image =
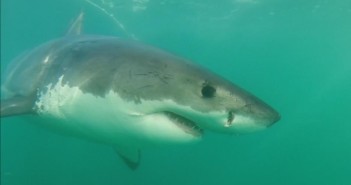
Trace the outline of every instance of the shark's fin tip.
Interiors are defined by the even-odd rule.
[[[115,148],[115,150],[117,153],[128,167],[133,170],[135,170],[139,167],[140,163],[141,153],[139,149],[133,148],[117,147],[119,148]]]
[[[66,33],[66,35],[80,35],[82,32],[83,28],[84,12],[82,9],[81,12],[79,14],[73,21]]]

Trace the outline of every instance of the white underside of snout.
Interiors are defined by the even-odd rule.
[[[267,127],[262,124],[258,124],[257,121],[250,117],[237,114],[234,119],[230,126],[228,126],[231,131],[239,134],[242,133],[247,133],[254,132],[262,130],[266,128]]]

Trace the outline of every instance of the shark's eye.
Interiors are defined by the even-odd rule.
[[[206,98],[213,98],[215,95],[216,89],[213,87],[209,85],[205,85],[205,87],[204,85],[201,91],[203,97]]]

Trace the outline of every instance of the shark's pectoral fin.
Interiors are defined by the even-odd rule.
[[[127,166],[133,170],[137,169],[140,163],[141,154],[140,150],[136,148],[118,147],[119,148],[115,148],[115,150],[118,154],[123,160],[127,165]]]
[[[14,116],[15,115],[26,114],[33,113],[33,108],[35,101],[35,96],[17,96],[9,99],[1,100],[1,108],[0,117]]]

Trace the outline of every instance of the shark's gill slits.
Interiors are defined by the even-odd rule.
[[[203,130],[198,126],[193,121],[172,112],[167,111],[163,111],[165,112],[161,112],[165,115],[171,120],[180,128],[185,132],[197,137],[201,137],[203,133]]]

